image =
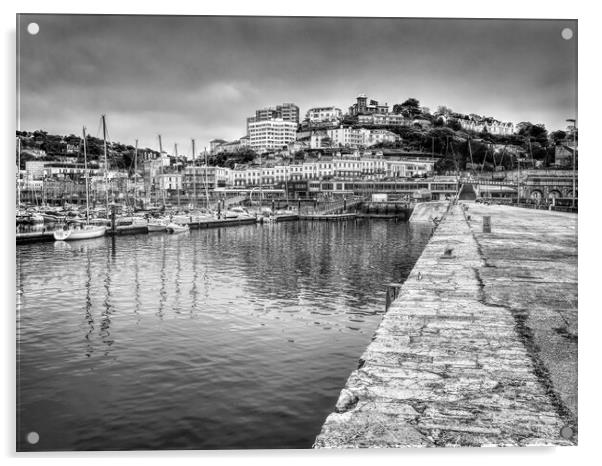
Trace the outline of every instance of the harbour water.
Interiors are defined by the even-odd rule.
[[[386,283],[404,281],[428,240],[431,228],[389,221],[361,221],[334,223],[297,222],[191,231],[182,235],[144,235],[83,241],[30,244],[17,247],[18,387],[18,450],[210,449],[247,448],[309,448],[383,315]],[[39,433],[39,443],[31,446],[25,439],[30,431]]]

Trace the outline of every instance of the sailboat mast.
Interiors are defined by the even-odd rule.
[[[17,166],[16,180],[17,188],[17,210],[18,210],[21,203],[21,197],[20,176],[20,169],[21,147],[21,140],[19,136],[17,139],[18,143]]]
[[[196,208],[197,199],[196,186],[196,172],[195,151],[195,141],[196,140],[192,139],[192,149],[193,181],[193,208]]]
[[[137,198],[137,193],[138,195],[137,188],[137,164],[138,144],[138,139],[136,139],[135,142],[134,166],[134,208],[136,208]]]
[[[177,166],[178,167],[177,169],[179,175],[180,173],[180,168],[178,154],[178,150],[177,143],[174,143],[174,149]],[[178,186],[177,177],[176,178],[176,185],[177,197],[177,201],[178,209],[180,206],[180,190]]]
[[[86,201],[86,224],[89,224],[89,216],[90,218],[89,211],[89,176],[87,162],[87,157],[86,134],[86,130],[85,125],[82,130],[83,145],[84,161],[84,173],[85,179]]]
[[[160,152],[160,190],[161,188],[162,197],[163,207],[165,207],[165,191],[163,188],[163,182],[164,184],[163,175],[163,159],[162,154],[163,156],[162,142],[161,135],[158,135]]]
[[[108,183],[108,170],[107,147],[107,137],[106,118],[104,114],[101,117],[102,122],[103,138],[104,162],[104,173],[105,195],[105,199],[106,213],[108,219],[109,217],[109,206]]]
[[[207,154],[206,147],[204,148],[205,168],[205,182],[206,202],[206,206],[208,210],[209,208],[209,201],[208,186],[207,169],[208,171],[207,160]]]

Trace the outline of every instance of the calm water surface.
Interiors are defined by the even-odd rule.
[[[310,447],[378,324],[384,310],[385,283],[403,281],[421,253],[431,231],[405,223],[378,221],[360,221],[344,223],[314,223],[300,222],[193,231],[184,235],[155,234],[64,243],[60,242],[17,246],[18,388],[18,448],[22,450],[125,449],[306,448]],[[33,447],[24,440],[30,431],[39,432],[40,442]]]

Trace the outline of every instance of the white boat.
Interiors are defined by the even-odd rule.
[[[167,227],[170,223],[164,219],[156,218],[152,218],[148,220],[148,224],[147,225],[149,233],[156,232],[162,232],[166,231]]]
[[[173,234],[184,233],[189,231],[189,226],[187,225],[179,225],[175,223],[171,223],[166,226],[166,228],[167,232]]]
[[[60,241],[66,241],[77,240],[90,239],[99,237],[104,236],[106,232],[106,226],[86,225],[79,228],[72,228],[65,230],[63,229],[54,231],[53,235],[55,240]]]
[[[248,212],[244,207],[238,206],[236,206],[231,208],[224,213],[224,218],[228,219],[233,218],[250,218],[255,217]]]

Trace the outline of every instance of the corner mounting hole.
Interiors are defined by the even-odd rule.
[[[573,35],[573,33],[572,29],[568,28],[564,28],[561,32],[561,35],[564,40],[568,40],[572,39]]]
[[[38,24],[39,23],[31,22],[33,23],[29,23],[27,27],[27,30],[29,34],[34,35],[38,34],[40,28]]]
[[[38,443],[40,438],[38,433],[34,431],[27,433],[27,442],[33,445],[37,444]]]

